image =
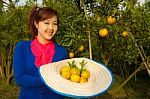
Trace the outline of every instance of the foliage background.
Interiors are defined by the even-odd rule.
[[[132,91],[132,87],[137,83],[136,79],[141,75],[143,75],[149,78],[148,74],[145,67],[150,65],[150,29],[150,1],[145,0],[145,4],[141,5],[135,0],[51,0],[51,2],[48,0],[43,0],[42,6],[49,6],[58,11],[60,15],[60,19],[59,30],[55,38],[56,41],[67,48],[69,53],[74,51],[75,57],[84,57],[89,58],[90,53],[89,49],[89,45],[88,32],[90,31],[91,35],[92,59],[104,64],[111,69],[114,74],[115,80],[113,86],[107,93],[112,97],[121,97],[126,98],[129,94],[127,93]],[[33,38],[29,32],[27,27],[29,11],[33,6],[37,5],[36,0],[26,0],[25,5],[16,5],[20,0],[11,0],[7,3],[5,0],[1,0],[0,3],[0,65],[0,79],[2,80],[1,85],[10,85],[15,84],[13,77],[13,69],[12,62],[13,50],[17,42],[24,40],[30,40]],[[102,28],[107,28],[110,34],[105,38],[99,37],[99,30]],[[114,15],[118,21],[112,25],[107,24],[106,19],[109,15]],[[128,31],[130,35],[126,38],[122,38],[121,33],[124,31]],[[84,44],[85,50],[81,52],[78,51],[78,47]],[[142,55],[145,56],[143,62],[140,52],[143,52]],[[86,6],[88,14],[84,11],[84,6]],[[120,89],[115,93],[111,93],[118,88]]]

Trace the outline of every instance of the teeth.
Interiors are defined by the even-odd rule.
[[[53,32],[48,32],[48,34],[52,36],[53,34]]]
[[[53,34],[53,32],[48,32],[48,34]]]

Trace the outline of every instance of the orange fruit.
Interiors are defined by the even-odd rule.
[[[122,33],[122,37],[128,37],[128,32],[127,31],[123,31]]]
[[[77,84],[80,80],[80,76],[75,74],[76,75],[71,75],[70,81],[71,80],[73,82],[77,82]]]
[[[90,72],[87,70],[83,70],[81,73],[81,77],[88,78],[90,77]]]
[[[61,73],[62,77],[67,78],[65,79],[69,79],[71,75],[72,74],[68,71],[65,71]]]
[[[79,45],[81,46],[77,49],[80,51],[83,51],[84,50],[84,46],[83,45]]]
[[[107,23],[111,25],[115,23],[116,22],[116,18],[113,16],[108,16],[107,19]]]
[[[100,29],[99,33],[100,37],[107,37],[108,35],[108,30],[105,28],[101,28],[103,29]]]
[[[63,66],[61,69],[61,73],[65,71],[70,71],[71,67],[70,69],[70,66]]]
[[[83,77],[80,77],[80,79],[79,83],[86,83],[87,81],[87,79]]]
[[[72,68],[70,71],[72,75],[76,75],[74,74],[79,75],[80,75],[80,69],[76,68]]]
[[[74,53],[72,52],[69,53],[69,58],[73,58],[74,57]]]

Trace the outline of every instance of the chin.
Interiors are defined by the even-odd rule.
[[[47,37],[46,40],[48,40],[48,41],[53,39],[53,37]]]
[[[52,39],[54,35],[47,35],[46,34],[45,39],[50,40]]]

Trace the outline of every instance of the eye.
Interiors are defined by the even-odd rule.
[[[44,24],[49,24],[47,25],[51,24],[48,22],[44,22]]]
[[[56,23],[55,21],[54,25],[58,25],[57,21]]]

